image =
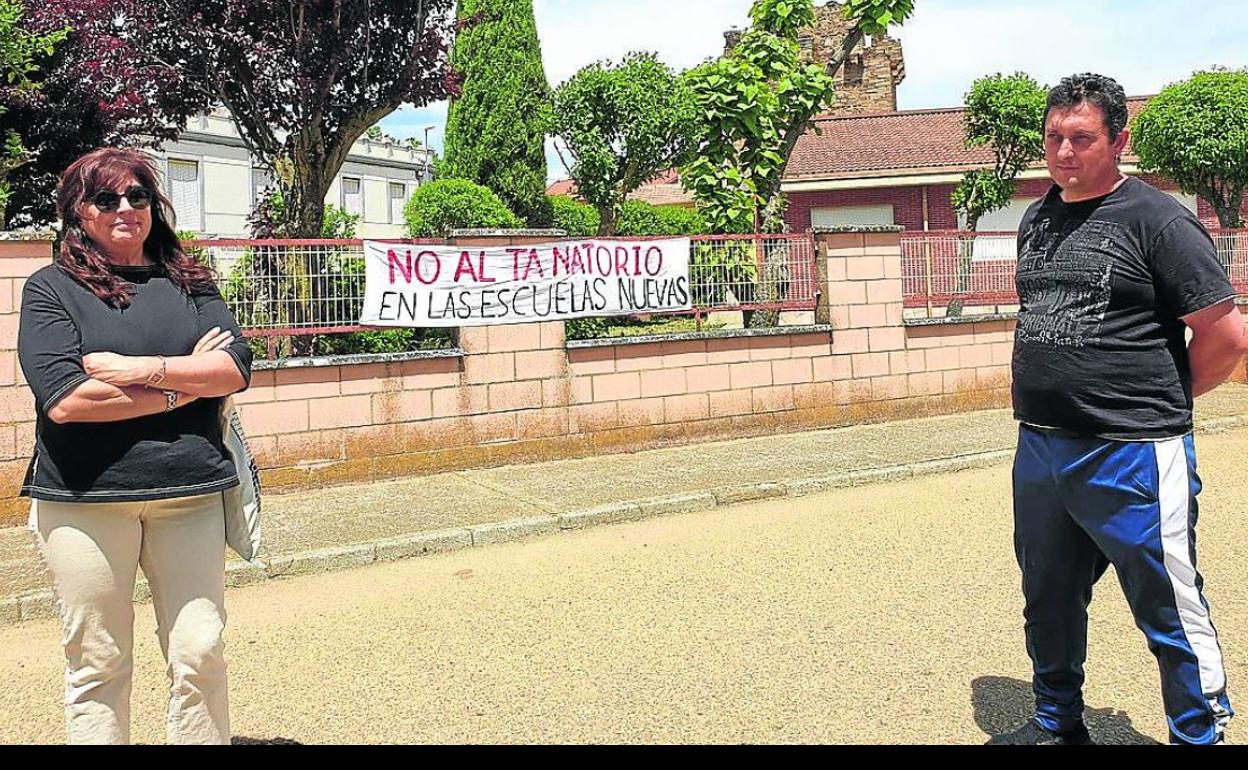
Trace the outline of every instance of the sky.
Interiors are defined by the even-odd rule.
[[[898,91],[899,110],[958,106],[974,79],[995,72],[1025,71],[1043,84],[1052,84],[1068,73],[1094,71],[1117,78],[1129,95],[1150,94],[1209,66],[1248,67],[1248,12],[1241,0],[915,0],[915,15],[890,33],[902,42],[907,74]],[[722,53],[724,30],[748,25],[749,0],[533,0],[547,78],[555,87],[582,67],[601,59],[616,60],[633,50],[655,51],[666,64],[680,71]],[[383,128],[396,138],[425,137],[424,127],[435,126],[428,134],[430,145],[441,152],[446,113],[445,101],[420,108],[405,106],[382,121]],[[565,178],[566,172],[548,142],[548,179]]]

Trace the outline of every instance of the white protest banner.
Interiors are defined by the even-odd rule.
[[[587,239],[512,246],[443,246],[365,241],[366,289],[360,324],[370,326],[445,327],[520,323],[625,314],[669,312],[692,309],[688,272],[691,239],[685,238],[640,241]]]

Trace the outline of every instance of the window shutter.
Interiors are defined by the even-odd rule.
[[[173,204],[179,230],[202,231],[203,224],[202,219],[198,162],[169,159],[169,192]]]

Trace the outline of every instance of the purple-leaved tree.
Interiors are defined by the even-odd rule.
[[[55,185],[60,172],[84,152],[104,145],[151,145],[173,137],[189,116],[203,110],[209,104],[200,90],[188,88],[178,70],[146,59],[137,48],[133,29],[152,24],[151,4],[126,0],[23,0],[23,26],[35,34],[52,34],[69,27],[69,35],[49,52],[40,50],[32,62],[36,68],[27,75],[37,88],[0,87],[0,136],[15,128],[25,147],[23,162],[8,173],[11,195],[5,215],[4,226],[43,225],[55,220]]]
[[[356,138],[404,103],[420,106],[445,98],[458,87],[448,68],[447,53],[453,28],[452,0],[146,0],[143,20],[135,16],[134,37],[148,62],[177,71],[185,84],[210,102],[227,107],[251,155],[271,170],[284,198],[285,233],[292,237],[318,237],[322,230],[324,197]]]

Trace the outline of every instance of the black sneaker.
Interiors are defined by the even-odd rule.
[[[1094,745],[1086,728],[1082,723],[1068,731],[1060,732],[1050,731],[1039,724],[1033,719],[1014,731],[996,735],[987,741],[985,745]]]

